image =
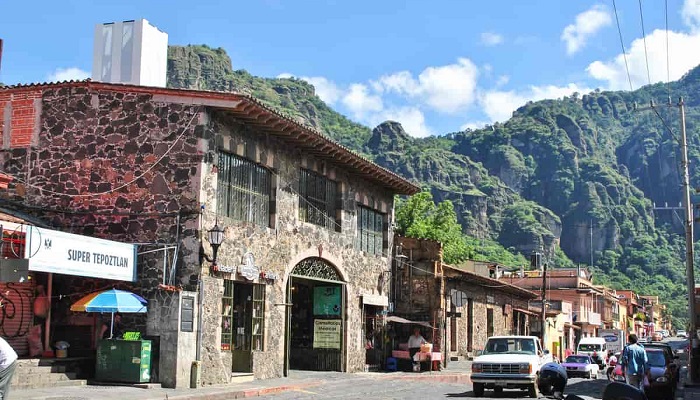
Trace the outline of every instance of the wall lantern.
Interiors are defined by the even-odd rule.
[[[211,258],[207,256],[202,245],[200,243],[200,266],[205,259],[210,262],[214,265],[216,265],[216,260],[219,247],[223,243],[224,239],[224,229],[220,228],[216,222],[214,227],[207,232],[207,237],[210,244],[212,248],[213,253]]]

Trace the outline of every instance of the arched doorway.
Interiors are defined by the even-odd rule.
[[[287,286],[287,358],[287,369],[326,371],[344,371],[345,325],[344,317],[346,308],[345,299],[345,283],[335,266],[320,257],[310,257],[299,262],[290,273]]]

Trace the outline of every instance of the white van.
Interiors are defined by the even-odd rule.
[[[576,353],[588,355],[600,366],[602,371],[605,367],[607,362],[607,347],[606,340],[601,337],[586,337],[581,339],[577,347]]]

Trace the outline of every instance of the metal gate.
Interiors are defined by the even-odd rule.
[[[34,321],[33,309],[34,293],[35,288],[33,283],[0,283],[0,334],[13,348],[19,356],[25,356],[29,354],[29,348],[27,337],[29,330],[33,325]]]

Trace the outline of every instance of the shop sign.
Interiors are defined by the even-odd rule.
[[[338,286],[314,286],[313,301],[313,315],[331,315],[336,316],[341,314],[341,288]]]
[[[255,260],[253,254],[248,252],[243,255],[242,260],[242,265],[238,269],[240,274],[245,278],[250,281],[254,280],[258,277],[260,273],[259,268],[255,264]]]
[[[336,349],[340,349],[341,341],[341,335],[342,329],[341,320],[330,320],[314,319],[313,348]]]
[[[272,272],[268,272],[262,271],[264,272],[260,272],[260,277],[261,279],[270,280],[275,281],[273,280],[278,280],[279,278],[278,274]]]
[[[237,271],[237,267],[235,266],[220,265],[216,265],[214,269],[218,272],[227,273],[234,273]]]
[[[30,271],[57,273],[69,275],[117,280],[130,281],[136,281],[136,245],[79,235],[37,227],[29,226],[26,233],[26,243],[24,256],[28,261]]]

